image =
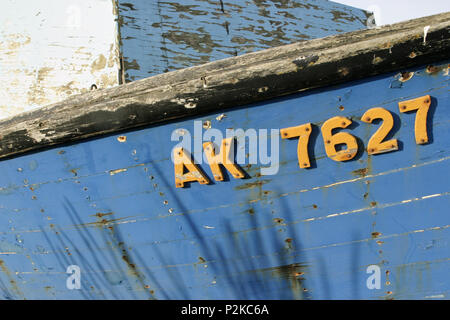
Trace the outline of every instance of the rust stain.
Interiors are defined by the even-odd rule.
[[[94,215],[90,215],[95,217],[102,218],[104,216],[106,216],[114,214],[114,212],[110,212],[104,213],[98,212]]]
[[[272,180],[261,180],[259,181],[252,182],[250,183],[246,183],[242,185],[237,186],[233,189],[237,190],[241,190],[257,188],[258,186],[258,188],[265,184],[269,183]]]
[[[107,216],[113,216],[115,212],[108,212],[104,213],[97,213],[94,216],[98,218],[97,222],[85,224],[88,225],[94,225],[104,229],[105,225],[109,231],[112,239],[111,244],[114,243],[114,247],[118,249],[121,259],[125,262],[128,269],[129,274],[137,279],[139,283],[146,291],[150,293],[152,299],[154,299],[154,290],[147,290],[151,287],[145,282],[145,275],[141,274],[131,257],[124,242],[119,240],[121,239],[110,224],[117,221],[127,218],[127,217],[123,218],[107,220],[102,217]]]
[[[372,238],[377,238],[381,235],[383,234],[379,232],[372,232],[371,235]]]
[[[125,142],[126,142],[127,138],[126,136],[121,136],[117,137],[117,140],[122,143]]]
[[[362,169],[358,169],[351,172],[353,175],[361,177],[365,177],[368,173],[369,175],[369,168],[360,168]]]
[[[430,65],[426,67],[426,72],[429,73],[435,73],[439,71],[440,69],[441,68],[431,65]]]
[[[429,74],[433,75],[437,75],[442,69],[441,67],[433,66],[434,65],[430,65],[426,67],[426,72]]]
[[[113,219],[108,220],[104,218],[100,220],[94,222],[84,223],[75,225],[73,226],[77,227],[95,226],[98,227],[103,228],[115,223],[115,222],[120,221],[131,217],[133,216],[127,216],[129,217],[125,217]],[[101,218],[98,215],[93,215],[98,217]],[[54,225],[50,225],[51,227]],[[110,230],[113,228],[109,228]]]
[[[387,285],[391,285],[390,278],[389,280],[390,271],[388,270],[387,269],[385,273],[386,275],[386,280],[385,284]]]
[[[49,291],[55,287],[52,286],[46,286],[44,287],[45,291],[49,292]]]
[[[291,238],[287,238],[283,241],[286,243],[286,249],[288,250],[292,250],[293,248],[293,239]]]
[[[123,242],[118,242],[118,246],[121,251],[122,255],[122,259],[127,265],[132,276],[136,277],[139,281],[144,289],[149,289],[150,287],[149,285],[144,282],[145,278],[138,270],[135,264],[132,260]],[[152,298],[154,298],[154,290],[149,290],[150,295],[151,294]]]
[[[413,77],[414,73],[415,72],[402,72],[400,78],[398,80],[402,82],[405,82],[409,80]]]
[[[279,266],[270,268],[258,269],[249,271],[252,273],[256,273],[260,274],[264,277],[268,277],[277,279],[278,278],[284,279],[288,280],[290,284],[291,290],[295,299],[301,299],[304,292],[308,291],[303,285],[302,281],[304,281],[305,270],[307,265],[300,263],[294,263],[292,264]]]
[[[204,129],[210,129],[211,127],[211,121],[207,120],[205,121],[204,121],[202,126],[203,126]]]
[[[4,261],[0,259],[0,267],[2,271],[8,278],[11,285],[12,291],[16,294],[20,296],[24,296],[23,295],[19,288],[10,271],[6,266],[5,262]]]
[[[199,256],[201,257],[198,257],[198,261],[200,261],[198,263],[202,264],[206,262],[206,261],[203,257]]]
[[[246,210],[243,212],[253,215],[255,212],[254,208],[250,208]]]

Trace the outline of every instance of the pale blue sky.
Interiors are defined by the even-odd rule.
[[[377,21],[377,25],[390,24],[406,20],[417,18],[450,11],[450,0],[373,0],[331,0],[336,2],[371,11],[375,13],[375,18]]]

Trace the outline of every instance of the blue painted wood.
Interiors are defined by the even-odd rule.
[[[260,0],[246,1],[228,0],[220,1],[212,0],[156,1],[130,0],[118,0],[119,22],[122,54],[124,58],[125,81],[132,81],[158,74],[246,53],[295,42],[328,36],[334,34],[365,29],[368,21],[368,12],[362,10],[325,0],[309,0],[305,1],[293,0],[284,1]]]
[[[447,178],[450,160],[449,81],[447,62],[439,73],[429,74],[424,67],[411,70],[416,74],[408,81],[392,87],[399,74],[390,74],[314,91],[292,95],[227,111],[221,120],[214,114],[122,133],[127,139],[122,143],[117,140],[118,134],[62,146],[0,162],[0,295],[8,299],[148,299],[407,299],[448,298],[450,283],[448,276],[450,224],[448,215],[450,184]],[[211,126],[224,132],[228,128],[276,129],[312,122],[315,126],[312,136],[314,161],[311,169],[299,169],[296,155],[297,139],[280,140],[280,167],[277,175],[259,176],[260,163],[243,167],[250,177],[203,185],[192,183],[186,188],[174,188],[174,168],[169,156],[176,142],[171,141],[172,131],[183,128],[193,133],[195,120],[211,121]],[[365,145],[378,126],[359,121],[362,114],[371,107],[383,107],[395,114],[394,138],[400,141],[400,151],[372,156],[363,151],[353,161],[338,163],[326,157],[319,127],[325,120],[338,115],[351,118],[357,125],[344,131],[353,133]],[[398,102],[428,94],[433,98],[429,119],[431,143],[417,146],[414,140],[414,114],[399,114]],[[66,267],[77,264],[81,269],[81,290],[69,290],[66,286]],[[377,264],[381,269],[381,289],[368,290],[366,267]],[[203,163],[201,168],[211,177],[210,169]],[[194,159],[202,155],[193,152]]]

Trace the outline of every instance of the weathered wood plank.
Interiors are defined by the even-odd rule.
[[[450,47],[450,12],[374,29],[360,31],[278,47],[155,76],[128,84],[75,96],[62,102],[35,110],[1,121],[0,157],[5,157],[48,146],[117,131],[220,110],[295,92],[336,84],[396,70],[402,71],[406,68],[447,58]]]
[[[0,80],[3,84],[0,90],[0,119],[25,111],[60,101],[72,95],[89,91],[91,86],[95,84],[99,89],[118,85],[119,73],[119,52],[116,34],[117,30],[115,19],[116,14],[111,1],[77,0],[68,2],[47,0],[33,1],[22,0],[16,1],[6,0],[1,3],[0,18],[2,25],[0,32]]]
[[[119,21],[122,45],[121,49],[124,57],[125,77],[127,81],[138,80],[149,76],[193,66],[225,58],[272,47],[366,28],[369,14],[363,10],[324,0],[305,1],[293,0],[260,0],[254,1],[224,0],[143,1],[131,0],[118,0]]]

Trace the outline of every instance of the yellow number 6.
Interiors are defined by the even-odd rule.
[[[358,151],[358,144],[356,138],[352,135],[346,132],[332,133],[333,129],[338,128],[346,128],[353,122],[345,117],[337,116],[328,120],[323,124],[321,128],[322,134],[324,140],[325,150],[328,157],[335,161],[345,161],[350,160],[355,157]],[[336,146],[340,144],[347,144],[347,149],[338,151],[336,150]]]

